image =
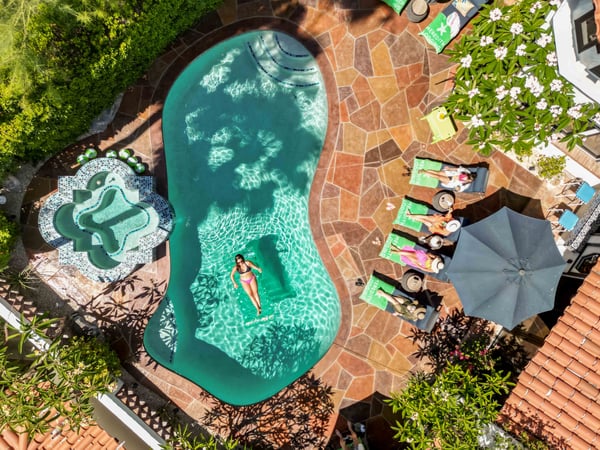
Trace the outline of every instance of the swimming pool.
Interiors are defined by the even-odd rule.
[[[286,34],[270,31],[243,34],[216,45],[192,62],[174,83],[165,103],[163,113],[163,134],[167,167],[169,199],[175,210],[176,224],[170,239],[171,276],[166,296],[148,324],[144,338],[147,351],[159,363],[193,381],[221,400],[237,405],[251,404],[268,398],[309,370],[331,346],[340,324],[340,309],[336,290],[325,269],[312,239],[308,217],[308,196],[321,151],[327,126],[327,102],[322,78],[315,60],[300,43]],[[264,268],[257,278],[264,312],[259,316],[241,288],[235,291],[229,277],[237,252]]]

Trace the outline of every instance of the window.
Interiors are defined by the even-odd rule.
[[[596,31],[596,26],[594,18],[594,11],[593,9],[588,12],[574,21],[576,36],[578,54],[589,48],[596,46],[596,51],[600,54],[600,46],[598,42]]]

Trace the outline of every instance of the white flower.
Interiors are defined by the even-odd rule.
[[[471,98],[475,97],[476,95],[480,94],[480,92],[478,88],[476,87],[468,91],[468,97]]]
[[[567,114],[574,119],[579,119],[582,115],[581,110],[580,112],[581,104],[580,106],[579,104],[572,107],[567,110]]]
[[[497,60],[503,60],[507,55],[507,48],[503,46],[500,46],[495,49],[494,50],[494,54]]]
[[[461,59],[460,61],[461,65],[465,68],[469,68],[471,65],[472,61],[472,57],[470,54],[466,56],[462,58]]]
[[[536,10],[541,8],[542,6],[541,2],[537,1],[538,2],[534,3],[530,9],[530,13],[534,14]]]
[[[480,46],[483,47],[484,47],[493,43],[493,38],[490,36],[482,36],[480,40]]]
[[[550,90],[554,92],[556,92],[560,91],[563,87],[563,82],[559,79],[555,79],[551,81],[550,86]]]
[[[558,105],[553,105],[550,107],[550,111],[553,117],[557,117],[558,115],[562,114],[563,110],[563,108]]]
[[[518,23],[513,23],[510,28],[510,32],[514,35],[518,35],[522,33],[524,29],[522,24]]]
[[[543,48],[547,45],[552,42],[552,37],[550,34],[544,33],[536,40],[536,44]]]
[[[556,133],[552,133],[550,137],[550,140],[552,141],[556,141],[561,138],[560,134]]]
[[[496,95],[499,101],[500,100],[504,99],[509,92],[504,85],[501,85],[501,86],[495,89]]]
[[[410,419],[414,421],[418,420],[419,419],[419,415],[418,412],[414,412],[411,416]]]
[[[517,56],[525,56],[526,54],[526,44],[519,44],[516,49],[515,52]]]
[[[548,64],[550,67],[554,67],[557,66],[557,56],[555,52],[549,52],[546,56],[546,60]]]
[[[534,128],[535,131],[540,131],[542,127],[540,123],[535,123]]]
[[[527,75],[526,78],[525,83],[525,87],[529,89],[532,94],[536,97],[540,97],[539,96],[543,91],[543,86],[540,84],[538,78],[533,75]]]
[[[479,114],[472,116],[469,125],[470,123],[470,127],[474,128],[479,127],[484,125],[484,121],[481,119],[481,115]]]
[[[545,99],[542,99],[536,103],[536,108],[539,110],[543,110],[547,109],[548,105]]]
[[[513,100],[517,99],[518,96],[521,92],[521,88],[517,86],[510,88],[510,96]]]
[[[502,11],[498,8],[494,8],[494,9],[490,11],[490,20],[493,21],[497,21],[501,19],[502,17]]]
[[[518,135],[514,135],[511,139],[512,142],[515,143],[519,140],[519,136]]]

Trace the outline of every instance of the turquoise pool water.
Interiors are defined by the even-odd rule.
[[[147,351],[159,363],[193,381],[223,401],[238,405],[251,404],[268,398],[309,370],[331,346],[340,324],[340,310],[336,290],[325,269],[313,242],[308,219],[308,197],[327,127],[327,104],[322,77],[314,58],[298,41],[282,33],[263,31],[243,34],[215,46],[193,61],[174,83],[165,103],[163,117],[163,134],[167,167],[169,199],[175,211],[176,224],[170,239],[171,276],[166,296],[148,324],[144,338]],[[241,253],[264,269],[258,281],[264,312],[259,317],[241,287],[235,291],[229,277],[236,253]]]

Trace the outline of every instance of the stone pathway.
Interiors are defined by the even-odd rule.
[[[148,315],[156,305],[155,299],[133,299],[143,289],[162,284],[169,276],[168,249],[160,247],[155,261],[134,273],[141,282],[115,300],[116,294],[81,278],[75,270],[57,267],[56,252],[42,242],[37,231],[37,211],[45,198],[55,189],[57,175],[72,175],[76,153],[91,143],[102,149],[133,147],[157,178],[159,194],[167,196],[161,128],[162,105],[170,87],[180,71],[203,50],[236,33],[259,28],[274,28],[294,35],[313,51],[323,74],[329,99],[329,128],[312,189],[310,204],[311,225],[319,251],[338,289],[342,310],[342,324],[333,346],[312,372],[334,388],[336,407],[342,408],[378,392],[385,395],[400,389],[417,362],[411,355],[416,349],[409,339],[412,326],[358,299],[362,289],[355,281],[368,279],[373,269],[399,279],[403,268],[378,256],[403,196],[430,201],[434,191],[408,185],[409,168],[415,155],[465,164],[483,162],[489,166],[490,177],[486,197],[460,195],[456,207],[474,221],[507,204],[518,210],[538,214],[552,203],[552,195],[539,180],[499,152],[484,158],[465,144],[467,132],[461,127],[453,140],[431,144],[431,132],[422,115],[441,103],[451,89],[452,67],[446,55],[437,55],[418,34],[445,5],[433,4],[430,17],[420,24],[409,23],[404,15],[398,16],[380,2],[367,0],[338,2],[324,1],[288,2],[262,0],[248,1],[226,0],[219,12],[211,14],[162,55],[139,82],[127,90],[116,118],[106,132],[78,143],[44,165],[33,180],[25,196],[22,213],[25,246],[43,278],[77,310],[90,305],[90,297],[131,304],[134,309],[144,308]],[[200,388],[154,363],[143,351],[130,367],[142,382],[152,386],[193,418],[200,419],[205,406],[198,400]],[[451,285],[429,279],[426,286],[443,297],[443,314],[461,305]]]

